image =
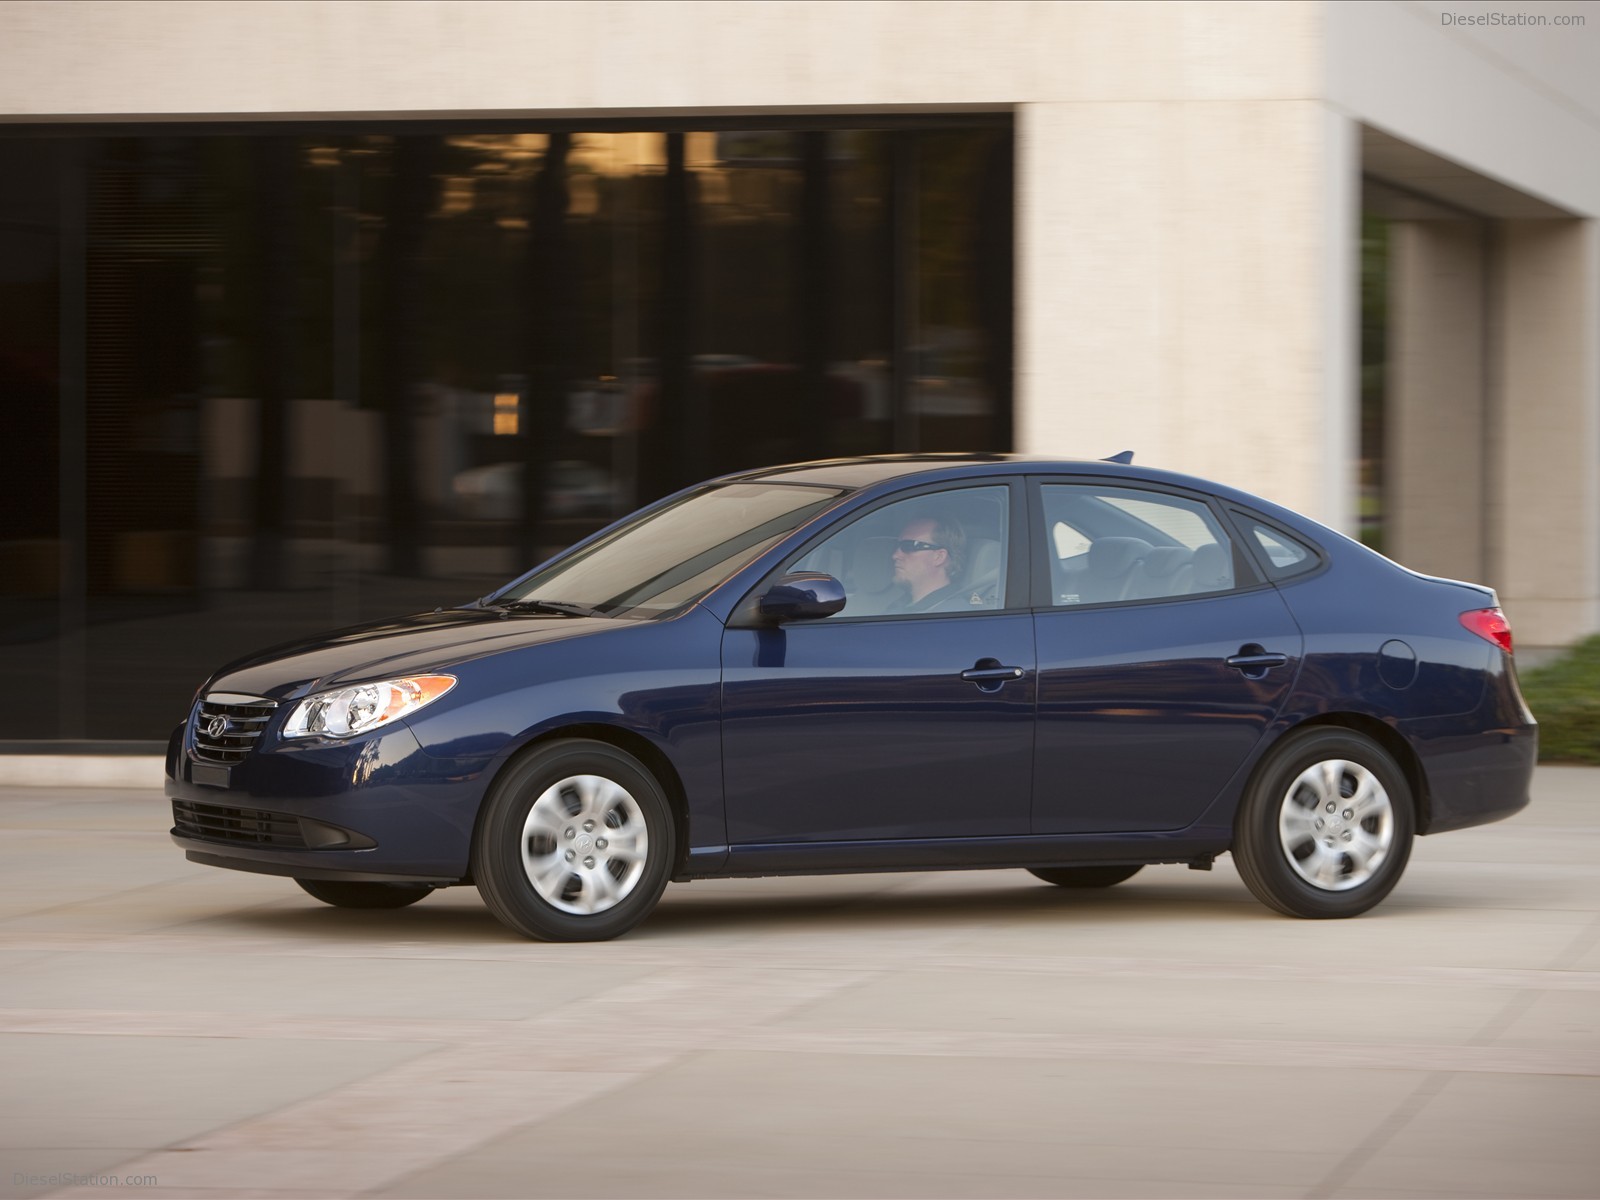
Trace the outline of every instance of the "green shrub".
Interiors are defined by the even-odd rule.
[[[1567,655],[1544,666],[1520,675],[1522,692],[1540,725],[1540,761],[1600,763],[1600,634],[1577,644]]]

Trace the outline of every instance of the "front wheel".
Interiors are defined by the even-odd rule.
[[[631,756],[609,744],[582,739],[548,743],[511,766],[490,791],[474,842],[473,875],[485,903],[504,924],[527,937],[552,941],[593,941],[614,938],[637,925],[653,910],[667,883],[676,851],[675,821],[664,792],[650,772]]]
[[[1415,824],[1413,795],[1405,776],[1388,752],[1366,736],[1344,729],[1324,727],[1289,736],[1272,754],[1249,788],[1236,817],[1233,853],[1241,877],[1257,899],[1278,912],[1302,918],[1344,918],[1364,913],[1385,898],[1398,882],[1409,856]]]
[[[434,889],[431,885],[364,881],[342,881],[296,878],[295,882],[308,894],[324,903],[338,907],[357,909],[397,909],[413,904],[429,895]]]

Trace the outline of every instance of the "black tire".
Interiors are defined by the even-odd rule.
[[[413,904],[429,895],[434,889],[431,885],[422,884],[358,881],[335,881],[315,879],[296,878],[295,882],[308,894],[327,904],[342,908],[361,909],[397,909]]]
[[[595,941],[611,939],[633,928],[655,908],[669,878],[676,853],[676,823],[662,786],[642,764],[618,748],[602,742],[572,739],[547,744],[510,765],[490,790],[473,842],[473,877],[487,906],[505,925],[529,938],[551,941]]]
[[[1364,735],[1340,728],[1321,727],[1290,735],[1272,751],[1249,786],[1236,816],[1233,855],[1242,880],[1264,905],[1286,915],[1311,919],[1346,918],[1364,913],[1384,899],[1400,880],[1409,856],[1415,829],[1414,795],[1405,774],[1386,750]]]
[[[1046,882],[1065,888],[1106,888],[1125,881],[1143,869],[1142,865],[1086,865],[1079,866],[1044,868],[1029,868],[1029,873]]]

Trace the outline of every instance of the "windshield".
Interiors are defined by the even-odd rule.
[[[589,547],[516,584],[492,600],[497,604],[539,601],[573,610],[585,608],[606,616],[663,613],[693,602],[841,496],[841,490],[785,484],[751,483],[709,487],[634,520]]]

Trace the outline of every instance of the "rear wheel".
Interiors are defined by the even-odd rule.
[[[396,909],[408,906],[424,898],[435,889],[429,884],[419,884],[357,881],[335,881],[315,879],[296,878],[295,882],[308,894],[325,903],[337,907],[359,909]]]
[[[1029,873],[1042,880],[1065,888],[1103,888],[1113,886],[1130,878],[1142,869],[1142,865],[1086,865],[1081,866],[1046,868],[1030,868]]]
[[[1415,823],[1413,795],[1407,779],[1388,752],[1364,734],[1326,726],[1290,736],[1276,749],[1250,786],[1237,814],[1233,852],[1241,876],[1256,898],[1280,913],[1305,918],[1342,918],[1364,913],[1385,898],[1398,882],[1409,856]]]
[[[554,941],[606,940],[630,930],[650,913],[665,888],[676,851],[675,821],[664,792],[650,772],[632,756],[606,743],[583,740],[551,742],[510,767],[490,792],[474,843],[473,874],[485,903],[504,924],[528,937]]]

